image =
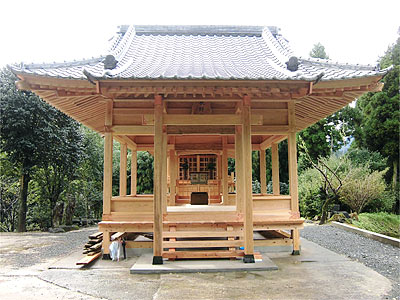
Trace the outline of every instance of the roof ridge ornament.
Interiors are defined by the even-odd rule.
[[[113,55],[108,55],[105,57],[104,64],[104,69],[108,69],[110,70],[114,69],[117,65],[118,62]]]
[[[300,63],[297,57],[295,56],[291,56],[293,57],[290,57],[288,62],[286,62],[287,68],[289,70],[293,72],[298,70],[298,67]]]

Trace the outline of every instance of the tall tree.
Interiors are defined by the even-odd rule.
[[[368,93],[362,96],[358,101],[355,109],[361,117],[355,120],[355,125],[361,129],[355,131],[354,135],[357,145],[364,148],[381,153],[384,157],[388,157],[388,162],[391,168],[390,173],[392,176],[392,184],[394,189],[398,184],[399,160],[399,140],[400,114],[399,109],[400,105],[399,92],[400,64],[400,36],[394,45],[390,46],[383,57],[379,60],[382,67],[394,66],[392,70],[383,78],[384,86],[382,92],[372,93]]]
[[[18,79],[9,71],[5,69],[0,72],[0,114],[1,118],[0,127],[0,151],[7,153],[7,158],[19,169],[20,177],[20,186],[18,224],[17,230],[21,232],[26,231],[27,197],[29,182],[32,176],[34,167],[46,167],[55,163],[63,162],[66,155],[73,156],[76,149],[74,147],[60,148],[60,145],[68,145],[75,137],[73,132],[63,132],[63,124],[57,121],[65,117],[54,108],[47,104],[31,92],[16,90],[15,81]],[[69,122],[73,122],[69,118]]]

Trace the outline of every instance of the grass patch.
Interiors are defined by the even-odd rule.
[[[358,216],[359,221],[353,221],[354,225],[360,228],[378,233],[397,238],[399,238],[400,236],[399,230],[400,226],[400,219],[399,215],[381,212],[379,213],[363,213]]]

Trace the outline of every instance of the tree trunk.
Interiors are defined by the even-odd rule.
[[[27,203],[28,185],[30,180],[30,176],[29,173],[27,173],[23,172],[20,179],[21,183],[20,190],[20,196],[19,211],[18,226],[17,231],[20,232],[26,232],[26,221],[27,207]]]
[[[399,161],[395,160],[393,162],[393,176],[392,180],[393,190],[395,190],[398,184],[398,162]]]

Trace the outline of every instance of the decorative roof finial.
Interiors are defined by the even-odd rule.
[[[113,55],[108,55],[105,57],[104,64],[104,69],[109,69],[111,70],[115,68],[118,62]]]
[[[286,62],[287,68],[289,70],[293,72],[293,71],[297,71],[298,69],[299,63],[300,65],[298,58],[294,56],[290,57],[288,62]]]

